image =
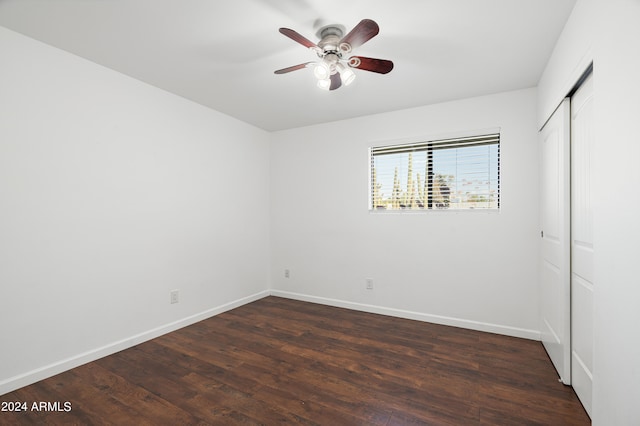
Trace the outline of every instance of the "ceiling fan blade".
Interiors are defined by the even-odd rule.
[[[305,46],[309,48],[317,47],[315,43],[312,42],[292,29],[284,28],[280,28],[279,31],[280,33]]]
[[[308,62],[301,64],[292,66],[282,69],[278,70],[273,73],[278,74],[283,74],[291,72],[297,70],[305,68],[310,64],[313,62]]]
[[[371,58],[358,56],[354,56],[349,59],[348,64],[350,67],[382,74],[387,74],[393,69],[394,65],[392,61],[381,59]]]
[[[341,47],[341,50],[350,51],[350,48],[357,48],[375,36],[379,33],[379,26],[375,21],[368,19],[364,19],[359,23],[340,41],[340,45],[346,44],[351,47],[348,49]]]
[[[329,90],[335,90],[342,86],[342,82],[341,77],[339,73],[336,73],[330,76],[331,84]]]

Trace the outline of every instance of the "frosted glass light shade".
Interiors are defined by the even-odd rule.
[[[319,80],[323,80],[329,78],[330,74],[330,70],[329,66],[325,63],[324,62],[320,62],[315,66],[314,71],[314,73],[315,77]]]
[[[340,73],[342,81],[342,83],[346,86],[350,85],[355,80],[356,76],[356,74],[350,69],[341,64],[337,67]]]
[[[331,85],[331,80],[328,78],[324,79],[320,79],[317,83],[318,87],[324,90],[329,90]]]

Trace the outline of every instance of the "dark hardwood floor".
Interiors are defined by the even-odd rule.
[[[28,412],[0,412],[0,425],[39,424],[107,424],[122,425],[257,424],[274,425],[286,423],[330,425],[535,425],[588,425],[590,421],[572,389],[561,384],[540,342],[359,312],[273,297],[268,297],[2,396],[1,402],[28,402]],[[33,402],[61,403],[50,407],[58,411],[31,411]],[[71,411],[65,412],[64,402],[71,402]]]

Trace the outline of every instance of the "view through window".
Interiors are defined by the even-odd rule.
[[[492,134],[391,146],[373,147],[371,151],[370,210],[428,210],[443,209],[456,210],[479,209],[500,209],[500,134]]]

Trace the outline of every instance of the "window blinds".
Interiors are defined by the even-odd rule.
[[[491,134],[371,148],[371,165],[370,208],[377,210],[415,210],[448,209],[460,210],[473,209],[498,209],[500,205],[500,133]]]

